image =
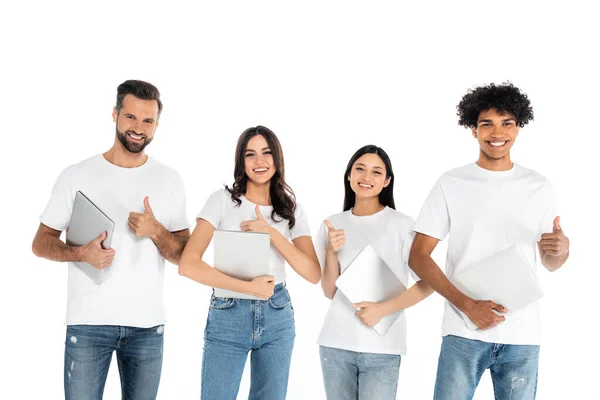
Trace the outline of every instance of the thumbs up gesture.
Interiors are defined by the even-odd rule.
[[[541,235],[541,239],[539,242],[540,249],[547,255],[554,257],[561,257],[566,255],[569,251],[570,242],[564,233],[560,225],[560,218],[558,215],[553,222],[553,233],[545,233]]]
[[[143,213],[132,212],[129,214],[128,223],[129,228],[133,234],[139,237],[152,237],[159,232],[160,224],[155,217],[149,202],[149,197],[147,196],[143,200],[144,205],[144,209]]]
[[[271,233],[271,226],[267,222],[260,212],[259,204],[255,206],[256,220],[249,220],[241,222],[240,227],[242,231],[251,232],[258,232]]]
[[[328,239],[327,248],[336,253],[343,247],[346,241],[344,230],[340,229],[335,229],[329,220],[325,220],[324,223],[328,229]]]

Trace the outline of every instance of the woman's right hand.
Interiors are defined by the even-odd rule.
[[[251,295],[267,300],[273,295],[274,291],[274,277],[270,275],[264,275],[266,276],[261,276],[254,279],[250,282],[250,286],[248,291],[250,295]]]
[[[328,239],[327,248],[337,254],[344,245],[346,241],[344,230],[340,229],[335,229],[329,220],[325,220],[324,223],[328,229]]]

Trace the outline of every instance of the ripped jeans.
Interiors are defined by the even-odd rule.
[[[122,399],[138,400],[156,399],[162,367],[164,326],[160,325],[149,328],[142,328],[123,326],[99,325],[68,325],[66,335],[64,369],[65,399],[90,400],[101,400],[113,352],[116,351],[119,373],[121,379]]]
[[[486,369],[490,369],[494,390],[494,396],[496,400],[534,400],[536,395],[538,371],[539,345],[513,345],[490,343],[449,335],[444,337],[439,358],[435,390],[434,400],[468,400],[472,399],[480,379]]]

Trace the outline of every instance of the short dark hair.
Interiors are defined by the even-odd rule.
[[[534,119],[533,112],[530,102],[526,94],[522,92],[510,82],[505,82],[500,85],[491,84],[470,89],[457,106],[457,114],[459,118],[458,124],[468,128],[476,126],[480,113],[494,108],[501,116],[508,112],[513,115],[518,125],[522,127]]]
[[[117,94],[116,109],[118,113],[123,105],[123,99],[129,94],[143,100],[156,100],[158,104],[158,114],[160,115],[163,106],[160,97],[160,92],[155,86],[147,82],[139,80],[127,80],[119,85],[117,89]]]

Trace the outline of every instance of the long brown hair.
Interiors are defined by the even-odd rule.
[[[288,220],[288,224],[290,229],[295,226],[295,214],[296,204],[294,192],[291,188],[285,181],[285,173],[283,152],[279,141],[277,137],[270,129],[259,125],[259,126],[248,128],[239,137],[236,148],[235,155],[234,182],[231,188],[225,185],[226,190],[231,194],[232,201],[236,202],[238,206],[242,203],[240,196],[245,195],[247,188],[247,182],[248,178],[245,172],[245,154],[248,143],[254,136],[260,135],[264,137],[271,151],[276,170],[273,176],[270,180],[270,200],[273,207],[271,218],[275,221],[280,223],[283,219]]]

